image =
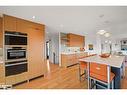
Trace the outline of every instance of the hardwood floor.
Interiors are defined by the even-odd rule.
[[[24,83],[16,86],[13,88],[18,89],[82,89],[87,88],[87,81],[84,81],[84,78],[83,81],[80,82],[78,78],[78,66],[76,65],[68,68],[64,68],[57,66],[59,65],[53,64],[49,64],[48,70],[48,74],[47,72],[46,76],[33,80],[28,83]]]
[[[29,82],[21,84],[14,87],[14,89],[87,89],[87,79],[82,79],[81,83],[78,78],[78,66],[76,65],[68,68],[64,68],[57,66],[59,65],[53,64],[49,64],[49,63],[47,64],[48,70],[48,74],[47,72],[46,76],[33,80],[28,83]],[[127,75],[126,75],[124,79],[120,82],[122,83],[121,88],[126,89],[127,89]],[[127,70],[126,69],[126,74],[127,74]]]

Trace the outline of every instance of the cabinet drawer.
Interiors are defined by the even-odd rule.
[[[15,83],[16,79],[15,76],[9,76],[5,78],[6,85],[12,85],[16,83],[16,81]]]
[[[22,73],[15,76],[15,82],[18,83],[22,82],[29,79],[27,77],[27,72],[23,73]]]
[[[105,75],[103,76],[107,75],[107,65],[100,64],[96,63],[91,63],[90,66],[90,71],[91,73],[95,73],[99,75]]]
[[[72,55],[68,55],[67,58],[68,59],[75,59],[76,57],[76,55],[74,54],[70,54]]]

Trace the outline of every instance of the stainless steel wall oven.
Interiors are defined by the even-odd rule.
[[[5,45],[27,45],[27,34],[26,33],[14,32],[5,31]]]
[[[5,76],[9,76],[19,74],[26,72],[27,72],[28,68],[27,64],[28,66],[27,61],[28,60],[20,60],[20,61],[6,62],[5,65]]]
[[[5,75],[8,76],[19,74],[23,73],[28,71],[28,67],[27,56],[27,34],[18,32],[13,32],[5,31]]]
[[[23,59],[27,59],[27,51],[26,47],[6,47],[5,50],[5,57],[6,61],[12,60]]]

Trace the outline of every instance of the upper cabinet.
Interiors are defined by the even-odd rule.
[[[4,30],[7,31],[16,31],[16,18],[11,16],[5,15],[4,16]]]
[[[28,30],[28,28],[29,22],[25,20],[17,18],[16,21],[16,31],[19,32],[25,32],[25,34]]]
[[[85,44],[85,37],[83,36],[78,35],[70,33],[68,35],[67,33],[68,39],[68,46],[73,47],[78,47],[83,48]]]

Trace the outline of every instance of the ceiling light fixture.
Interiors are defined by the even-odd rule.
[[[106,43],[108,43],[107,39],[105,42]]]
[[[113,42],[109,41],[110,44]]]
[[[102,35],[103,35],[107,32],[104,30],[99,30],[97,33],[97,34]]]
[[[108,33],[108,32],[103,35],[106,37],[110,37],[111,36],[110,33]]]

